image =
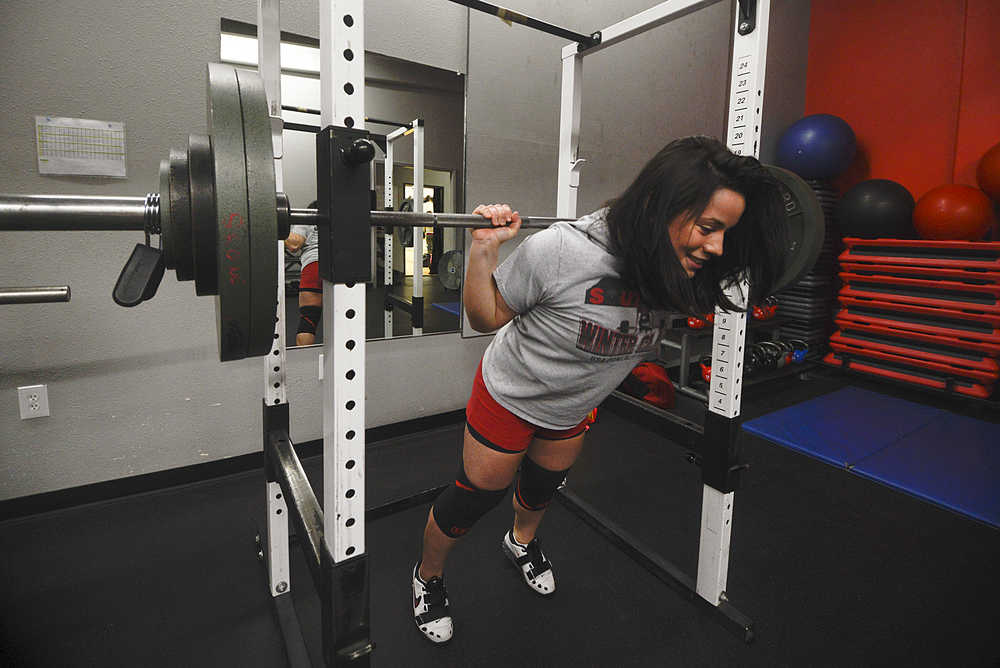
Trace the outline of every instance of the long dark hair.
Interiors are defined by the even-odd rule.
[[[778,183],[756,158],[737,156],[716,139],[705,136],[691,136],[670,142],[646,164],[634,181],[620,196],[608,202],[607,221],[612,252],[624,260],[623,279],[652,308],[673,309],[695,314],[707,314],[718,305],[728,310],[738,310],[723,292],[724,284],[737,279],[745,272],[751,286],[750,301],[755,302],[770,294],[783,270],[787,236]],[[679,216],[698,218],[718,188],[729,188],[745,197],[745,210],[737,225],[726,232],[721,256],[712,258],[691,278],[681,265],[668,233],[668,224]]]

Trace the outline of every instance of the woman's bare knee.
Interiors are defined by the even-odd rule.
[[[496,490],[503,489],[511,484],[522,457],[524,453],[503,453],[485,446],[474,438],[466,427],[463,445],[463,462],[466,474],[471,482],[477,487],[486,490]]]

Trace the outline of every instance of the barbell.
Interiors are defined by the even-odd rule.
[[[171,150],[159,169],[159,192],[140,197],[114,197],[47,195],[0,195],[0,230],[143,230],[148,235],[159,234],[163,267],[174,270],[179,281],[194,280],[196,295],[214,295],[220,360],[227,361],[268,354],[273,346],[277,296],[276,241],[286,238],[292,223],[323,225],[327,223],[314,209],[292,209],[285,194],[276,192],[271,128],[265,89],[258,74],[211,62],[207,69],[207,135],[190,135],[185,150]],[[790,172],[769,166],[782,185],[790,239],[788,266],[778,288],[798,281],[814,265],[824,239],[823,214],[815,195],[806,183]],[[491,223],[476,214],[370,211],[369,221],[372,226],[463,228],[491,227]],[[567,218],[523,216],[523,228],[540,229]]]

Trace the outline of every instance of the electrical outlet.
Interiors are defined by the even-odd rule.
[[[20,413],[21,419],[26,419],[50,416],[49,404],[46,384],[18,387],[18,393]]]

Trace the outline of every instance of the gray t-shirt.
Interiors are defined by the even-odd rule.
[[[318,261],[318,228],[314,225],[292,225],[290,232],[305,237],[305,241],[300,250],[300,264],[303,268],[310,263]]]
[[[500,294],[518,316],[499,330],[483,355],[483,382],[496,401],[514,414],[538,426],[551,429],[569,429],[577,424],[619,385],[639,361],[655,356],[667,322],[667,312],[650,310],[639,303],[638,293],[626,289],[620,278],[621,260],[609,253],[604,209],[572,222],[557,223],[525,239],[493,273]]]

